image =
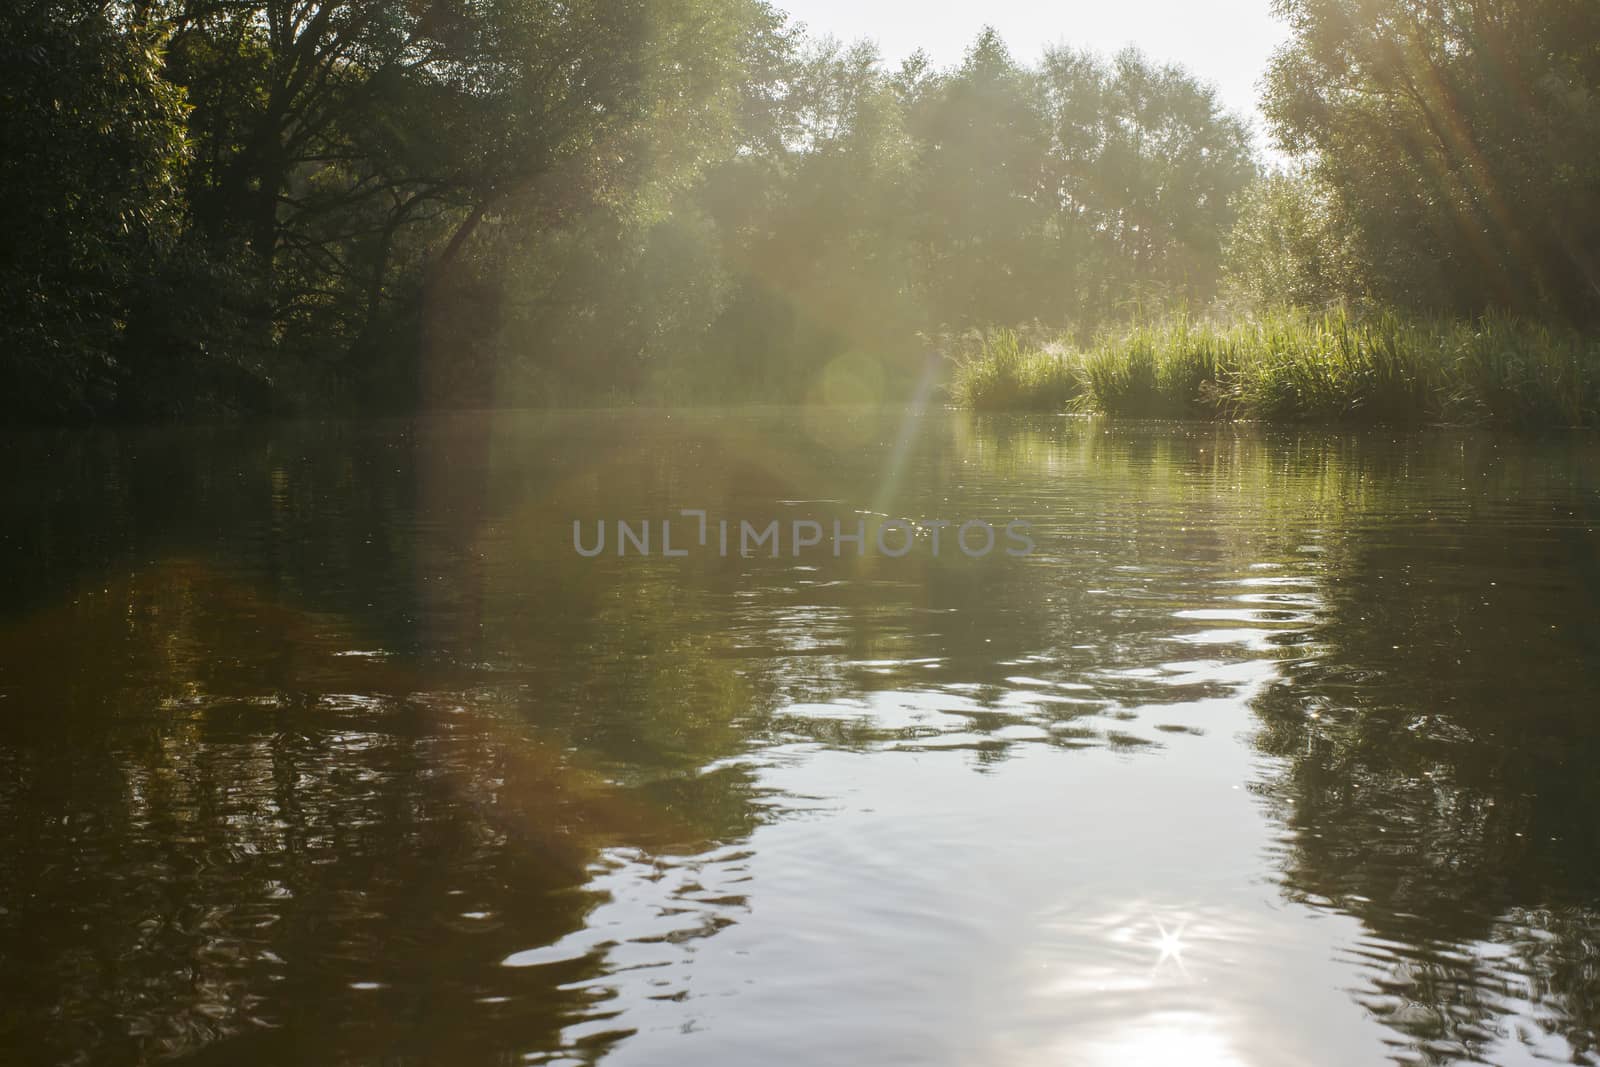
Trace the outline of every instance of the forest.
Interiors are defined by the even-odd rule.
[[[948,69],[919,54],[892,66],[870,45],[820,37],[761,0],[13,0],[0,11],[0,392],[8,421],[68,421],[505,406],[885,402],[938,391],[966,405],[1289,418],[1458,419],[1579,426],[1600,421],[1600,14],[1594,0],[1276,0],[1289,34],[1262,83],[1263,142],[1196,77],[1131,50],[1107,56],[1060,46],[1023,58],[988,30]]]

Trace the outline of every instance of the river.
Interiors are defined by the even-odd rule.
[[[747,410],[453,415],[410,420],[8,433],[0,566],[0,1060],[10,1063],[426,1064],[1309,1064],[1597,1062],[1600,1038],[1600,448],[1593,436],[1535,440],[1450,430],[1366,433],[927,412]]]

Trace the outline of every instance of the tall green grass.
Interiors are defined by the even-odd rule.
[[[978,410],[1062,410],[1077,401],[1082,391],[1082,382],[1074,363],[1064,355],[1025,345],[1013,330],[999,330],[984,337],[976,350],[957,360],[951,393],[955,403]]]
[[[1128,415],[1370,423],[1471,422],[1523,427],[1600,427],[1600,340],[1546,325],[1495,315],[1472,321],[1408,318],[1392,314],[1307,313],[1287,309],[1231,324],[1180,318],[1105,335],[1087,348],[1042,349],[1023,345],[1012,332],[991,334],[979,350],[956,362],[951,394],[958,404],[980,410],[1089,410]]]

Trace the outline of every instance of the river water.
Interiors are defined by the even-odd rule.
[[[408,421],[10,434],[0,531],[0,1062],[24,1064],[1261,1064],[1600,1062],[1600,444],[1590,437],[1531,440],[1461,432],[1389,433],[881,412],[727,411],[462,415]],[[740,552],[740,524],[774,521],[782,544]],[[617,545],[618,521],[652,539]],[[795,523],[823,538],[796,550]]]

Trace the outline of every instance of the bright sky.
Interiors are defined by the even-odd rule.
[[[992,0],[975,3],[953,3],[942,0],[774,0],[817,36],[830,34],[848,42],[864,37],[876,40],[892,65],[921,46],[939,67],[957,63],[985,24],[994,25],[1018,60],[1033,62],[1047,45],[1062,43],[1109,53],[1133,43],[1154,60],[1176,62],[1217,87],[1224,105],[1259,125],[1255,84],[1264,72],[1269,55],[1284,38],[1283,28],[1270,15],[1270,0]]]

